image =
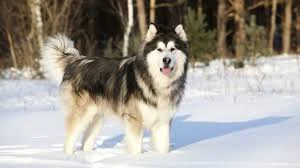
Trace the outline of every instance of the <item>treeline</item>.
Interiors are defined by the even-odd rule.
[[[76,46],[85,55],[116,57],[131,55],[137,52],[149,23],[154,23],[169,26],[174,26],[179,23],[183,24],[189,37],[191,58],[195,61],[202,61],[206,63],[215,58],[236,58],[236,67],[241,67],[246,59],[254,62],[258,56],[286,53],[300,53],[300,0],[294,0],[100,0],[0,0],[0,68],[13,67],[17,68],[28,67],[38,68],[39,52],[46,37],[59,33],[64,33],[76,41]]]

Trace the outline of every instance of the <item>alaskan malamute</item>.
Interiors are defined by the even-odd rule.
[[[82,142],[84,151],[89,151],[93,150],[93,145],[103,123],[103,118],[109,114],[113,114],[119,117],[124,124],[126,134],[125,138],[129,152],[135,154],[142,152],[142,145],[143,129],[146,128],[150,130],[152,134],[152,139],[153,149],[159,152],[166,153],[169,151],[171,121],[175,111],[180,102],[184,92],[188,62],[187,49],[188,51],[187,37],[182,25],[178,25],[175,29],[170,30],[162,29],[151,24],[148,30],[140,51],[136,56],[120,58],[94,57],[87,57],[80,54],[78,50],[74,48],[73,41],[63,35],[57,35],[48,39],[42,49],[41,55],[42,57],[41,64],[45,71],[45,76],[54,79],[60,83],[60,93],[61,99],[65,112],[66,140],[65,138],[64,151],[68,154],[74,153],[74,144],[79,137],[83,132],[83,138]]]

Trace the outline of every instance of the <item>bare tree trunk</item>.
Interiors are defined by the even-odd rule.
[[[234,5],[235,13],[234,18],[236,26],[236,32],[235,36],[236,48],[235,54],[236,56],[237,62],[241,63],[243,59],[241,58],[245,56],[245,44],[246,40],[245,27],[245,11],[244,0],[234,0]]]
[[[219,0],[218,3],[219,3],[218,6],[217,24],[217,51],[219,55],[219,56],[226,57],[227,53],[226,55],[226,0]]]
[[[202,9],[202,0],[198,0],[197,3],[197,14],[198,16],[202,14],[203,10]]]
[[[34,28],[36,32],[36,35],[38,43],[40,48],[43,46],[43,24],[41,12],[41,0],[30,0],[28,1],[31,11],[32,26],[34,27]]]
[[[156,9],[155,10],[156,6],[156,0],[150,0],[150,21],[151,23],[155,23],[155,17],[156,13],[155,15]]]
[[[18,68],[18,66],[15,52],[14,47],[13,41],[12,38],[10,31],[6,29],[6,32],[9,44],[10,53],[12,60],[14,68]]]
[[[297,49],[297,53],[300,53],[300,5],[299,0],[297,5],[296,12],[296,26],[295,24],[296,33]]]
[[[276,26],[276,16],[277,4],[277,0],[272,0],[272,6],[271,21],[269,34],[268,45],[268,49],[270,53],[271,53],[275,52],[273,50],[273,45],[275,32]]]
[[[137,9],[138,15],[137,13],[138,17],[139,27],[141,38],[142,39],[146,38],[145,37],[147,27],[146,22],[145,4],[144,0],[138,0],[136,1],[137,5]]]
[[[291,29],[292,13],[292,0],[286,0],[285,2],[284,17],[283,34],[283,53],[287,54],[288,53],[290,49]]]
[[[128,56],[129,39],[129,34],[130,36],[131,29],[133,25],[133,1],[131,0],[127,0],[128,10],[128,21],[125,33],[124,34],[123,54],[124,58],[126,56]]]

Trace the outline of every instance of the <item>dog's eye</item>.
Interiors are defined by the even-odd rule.
[[[162,49],[161,48],[157,48],[158,51],[161,52],[162,52]]]
[[[169,50],[172,52],[176,49],[173,47]]]

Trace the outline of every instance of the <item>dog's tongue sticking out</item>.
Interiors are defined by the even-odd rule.
[[[165,67],[167,68],[163,68],[161,69],[162,73],[166,75],[167,76],[169,76],[170,75],[172,71],[171,68]]]

